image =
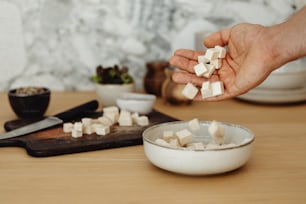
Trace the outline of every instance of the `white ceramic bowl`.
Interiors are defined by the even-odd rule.
[[[143,144],[146,157],[156,166],[162,169],[181,174],[192,175],[203,175],[218,174],[234,170],[244,165],[249,159],[251,155],[252,146],[254,139],[254,134],[248,129],[238,125],[226,123],[221,123],[225,128],[225,143],[234,143],[237,145],[230,147],[219,148],[212,149],[212,148],[201,150],[194,150],[181,147],[182,148],[167,147],[155,143],[155,140],[162,137],[163,131],[169,130],[178,131],[189,127],[187,121],[179,121],[177,122],[170,122],[157,125],[150,127],[143,132]],[[209,121],[200,121],[201,126],[200,135],[198,132],[194,139],[195,140],[202,140],[205,142],[210,139],[208,131],[208,127],[211,122]]]
[[[97,96],[100,101],[105,106],[111,106],[116,105],[116,100],[122,93],[133,92],[135,91],[135,84],[133,83],[129,83],[131,84],[96,84],[96,92]]]
[[[121,109],[126,110],[130,112],[136,112],[142,114],[147,114],[151,112],[154,106],[156,100],[156,96],[152,94],[134,93],[123,93],[117,98],[116,102],[117,106]]]
[[[264,81],[256,88],[273,89],[298,89],[306,86],[306,67],[304,67],[304,62],[301,60],[297,60],[292,62],[291,62],[272,72],[265,81]]]

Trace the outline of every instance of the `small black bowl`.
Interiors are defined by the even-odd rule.
[[[13,89],[8,92],[8,96],[10,104],[12,108],[16,115],[20,118],[37,118],[42,117],[45,113],[49,105],[50,99],[50,95],[51,91],[47,88],[43,87],[23,87],[19,88]]]

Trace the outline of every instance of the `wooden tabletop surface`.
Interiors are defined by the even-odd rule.
[[[0,147],[0,202],[5,204],[12,203],[149,203],[207,203],[212,204],[227,203],[243,204],[250,203],[306,203],[306,103],[290,105],[265,105],[253,104],[235,100],[212,103],[194,103],[188,106],[174,106],[166,105],[163,100],[159,98],[155,106],[157,110],[181,120],[186,120],[197,118],[204,120],[215,120],[239,124],[251,129],[255,134],[256,138],[251,158],[245,166],[237,170],[225,174],[210,176],[185,176],[172,173],[162,170],[152,165],[145,157],[142,145],[58,156],[41,158],[30,157],[24,149],[16,147]],[[94,92],[56,92],[52,94],[50,105],[46,114],[51,115],[96,98]],[[17,118],[10,107],[5,93],[0,93],[0,131],[4,133],[3,122]]]

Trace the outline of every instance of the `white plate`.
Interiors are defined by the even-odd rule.
[[[239,96],[236,98],[248,101],[263,103],[280,104],[292,103],[306,101],[306,87],[301,87],[303,88],[293,89],[266,89],[256,88],[252,90],[251,90],[245,94]]]

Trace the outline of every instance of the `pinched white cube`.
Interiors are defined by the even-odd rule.
[[[181,146],[183,146],[187,145],[187,144],[192,142],[192,136],[191,132],[190,132],[186,129],[182,129],[184,130],[177,131],[175,134]]]
[[[224,87],[223,82],[219,81],[216,81],[211,83],[212,95],[214,96],[218,96],[223,94],[224,92]]]
[[[206,55],[202,55],[198,56],[198,63],[204,63],[205,64],[210,62],[210,60],[209,59],[204,56]]]
[[[185,97],[189,99],[193,99],[197,94],[199,90],[198,89],[198,88],[191,83],[187,83],[183,89],[182,93]]]
[[[220,69],[222,65],[222,59],[218,59],[220,58],[213,60],[209,63],[212,64],[215,68],[216,69]]]
[[[204,77],[209,78],[210,78],[213,73],[215,70],[215,69],[214,65],[210,64],[207,64],[205,65],[208,70],[207,72],[203,74]]]
[[[215,48],[210,48],[206,50],[205,57],[210,61],[211,61],[218,58],[219,56],[219,49]]]
[[[74,127],[73,123],[69,122],[65,123],[63,125],[63,131],[64,133],[68,133],[72,132],[73,127]]]
[[[211,135],[214,140],[215,143],[219,145],[225,144],[224,143],[224,127],[217,122],[215,121],[211,121],[213,122],[209,125],[208,130],[209,134]]]
[[[167,141],[171,141],[169,140],[174,137],[174,132],[171,130],[165,130],[167,131],[163,131],[163,139]]]
[[[141,116],[136,119],[136,124],[140,126],[148,126],[149,124],[149,120],[147,116]]]
[[[204,74],[204,73],[208,72],[208,68],[206,67],[204,63],[200,63],[194,66],[195,75],[196,74],[198,76],[203,76]]]
[[[99,135],[105,135],[109,133],[110,133],[110,127],[106,126],[97,126],[95,130],[96,134]]]
[[[211,87],[211,83],[208,81],[206,81],[202,83],[201,92],[202,98],[208,98],[213,96],[212,88]]]
[[[83,136],[83,132],[79,130],[74,128],[75,129],[72,129],[71,137],[72,136],[74,138],[78,138]]]
[[[155,140],[155,143],[162,146],[168,147],[171,145],[166,141],[162,139],[158,138]]]
[[[226,54],[226,49],[223,47],[218,45],[214,47],[216,48],[214,49],[218,50],[219,56],[218,54],[218,58],[225,58]]]
[[[201,130],[200,129],[200,124],[198,119],[196,118],[193,119],[188,122],[189,128],[193,131]]]

